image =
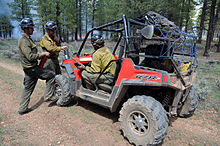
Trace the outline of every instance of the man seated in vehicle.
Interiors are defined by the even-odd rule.
[[[79,66],[77,67],[82,70],[83,70],[82,75],[82,77],[85,83],[87,88],[92,90],[96,89],[94,85],[97,78],[100,74],[105,68],[112,59],[114,59],[114,57],[107,47],[105,47],[104,42],[105,44],[103,37],[100,35],[94,34],[91,38],[91,42],[95,51],[93,52],[91,66],[86,66],[86,67],[82,64]],[[97,84],[101,84],[102,83],[110,85],[112,84],[114,78],[114,74],[116,69],[116,63],[114,62],[112,62],[106,70],[105,70],[103,75],[97,80]]]

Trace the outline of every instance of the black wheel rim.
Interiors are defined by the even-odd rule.
[[[62,95],[62,90],[61,86],[57,83],[55,83],[55,96],[57,97],[61,97]]]
[[[147,134],[149,130],[149,124],[148,119],[143,112],[139,111],[133,111],[133,112],[129,114],[128,119],[128,124],[132,132],[138,135],[142,136]]]

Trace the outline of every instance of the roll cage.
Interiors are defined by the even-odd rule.
[[[182,71],[178,66],[186,62],[190,63],[190,68],[186,71],[189,75],[194,72],[196,68],[198,63],[196,54],[197,50],[196,45],[196,36],[183,32],[176,26],[164,17],[156,13],[151,12],[141,17],[134,19],[127,19],[125,15],[123,15],[122,19],[117,20],[97,27],[92,28],[86,35],[76,55],[78,58],[84,46],[86,41],[91,33],[94,31],[104,31],[120,33],[119,34],[118,40],[113,50],[113,55],[116,55],[116,50],[119,48],[118,58],[111,61],[105,68],[97,79],[103,74],[110,64],[114,61],[118,64],[120,64],[123,58],[131,58],[134,62],[135,58],[143,57],[148,59],[152,59],[167,60],[171,63],[177,75],[180,79],[184,87],[186,84],[182,76],[187,73]],[[147,54],[145,51],[147,47],[145,47],[153,44],[154,46],[155,44],[160,46],[157,54]],[[116,71],[116,77],[120,70],[120,66]],[[149,36],[149,31],[153,31],[152,36]],[[149,26],[152,26],[153,30],[148,29]],[[143,47],[141,45],[143,44],[147,44]],[[148,37],[145,37],[147,33]],[[151,43],[145,43],[149,41]],[[120,48],[118,47],[120,43]],[[163,20],[161,23],[161,19]]]

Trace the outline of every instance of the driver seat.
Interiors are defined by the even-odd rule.
[[[102,84],[98,84],[98,88],[100,88],[100,89],[105,91],[109,93],[111,93],[115,83],[116,83],[118,77],[121,67],[121,61],[117,60],[119,61],[116,61],[116,70],[114,76],[113,83],[111,85],[100,83]]]

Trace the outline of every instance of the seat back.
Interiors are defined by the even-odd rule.
[[[112,92],[113,87],[115,84],[117,80],[121,67],[121,60],[117,60],[116,63],[116,68],[114,76],[113,81],[110,85],[101,83],[102,84],[98,84],[98,88],[107,92],[110,93]]]
[[[122,60],[118,59],[120,60],[116,61],[116,68],[113,81],[112,86],[114,86],[117,80],[119,73],[121,69]]]

